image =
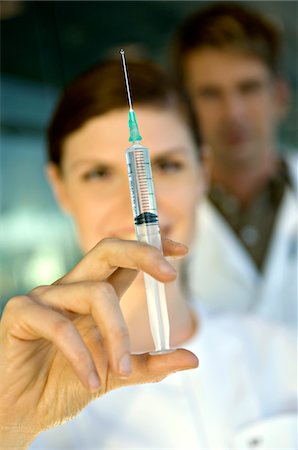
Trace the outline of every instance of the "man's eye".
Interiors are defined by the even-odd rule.
[[[256,82],[253,82],[245,84],[240,88],[242,93],[246,95],[247,94],[253,94],[258,92],[261,91],[262,87],[261,83]]]
[[[183,163],[176,161],[164,161],[160,160],[162,161],[156,161],[154,165],[152,166],[156,169],[162,172],[166,172],[169,173],[173,172],[177,172],[183,169]]]
[[[204,99],[208,100],[217,99],[219,96],[218,92],[216,90],[210,89],[206,89],[198,92],[198,97]]]
[[[83,175],[83,179],[88,181],[90,180],[103,179],[108,177],[111,175],[111,171],[107,168],[103,168],[105,167],[101,168],[98,168],[90,170]]]

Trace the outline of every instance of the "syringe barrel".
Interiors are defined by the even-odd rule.
[[[147,243],[160,249],[162,248],[160,234],[159,224],[157,212],[149,153],[149,149],[135,142],[127,151],[126,156],[132,205],[136,234],[138,240]],[[151,331],[155,346],[155,352],[163,352],[170,349],[169,337],[170,331],[169,326],[169,322],[164,284],[159,282],[147,274],[144,274],[148,311]]]
[[[134,220],[135,226],[146,224],[158,224],[158,218],[154,190],[149,152],[148,148],[145,147],[138,143],[136,143],[126,150],[126,158],[130,188]]]

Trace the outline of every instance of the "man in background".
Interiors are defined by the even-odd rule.
[[[174,63],[176,74],[190,101],[199,133],[209,180],[207,198],[198,210],[198,233],[191,264],[197,268],[189,274],[192,290],[199,296],[209,312],[216,313],[220,311],[254,312],[264,317],[292,325],[296,324],[297,304],[297,153],[281,154],[277,141],[277,127],[285,116],[288,104],[288,90],[279,73],[280,36],[277,27],[253,10],[238,4],[219,3],[200,10],[185,21],[177,32],[174,48]]]

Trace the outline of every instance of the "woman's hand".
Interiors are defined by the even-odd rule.
[[[43,429],[56,425],[75,415],[93,399],[111,390],[125,385],[159,381],[172,372],[197,367],[197,358],[191,352],[180,350],[160,356],[140,355],[131,356],[128,331],[119,306],[119,299],[129,286],[139,270],[146,272],[162,282],[175,280],[175,271],[158,250],[143,243],[113,239],[104,239],[82,259],[78,265],[53,285],[38,287],[25,296],[15,297],[8,302],[3,314],[0,330],[0,448],[23,448]],[[183,246],[166,239],[163,243],[165,256],[183,256],[188,250]]]

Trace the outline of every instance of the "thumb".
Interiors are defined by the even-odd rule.
[[[121,379],[121,385],[142,384],[160,381],[169,375],[178,371],[193,369],[198,367],[199,363],[198,359],[194,353],[184,349],[178,349],[165,354],[155,355],[145,354],[132,356],[132,374],[126,379]]]
[[[158,354],[154,355],[146,354],[146,361],[147,369],[150,373],[155,374],[160,374],[164,373],[166,377],[166,375],[179,371],[197,368],[199,364],[198,357],[197,359],[196,355],[189,351],[184,349],[177,349],[171,352],[163,354]]]

